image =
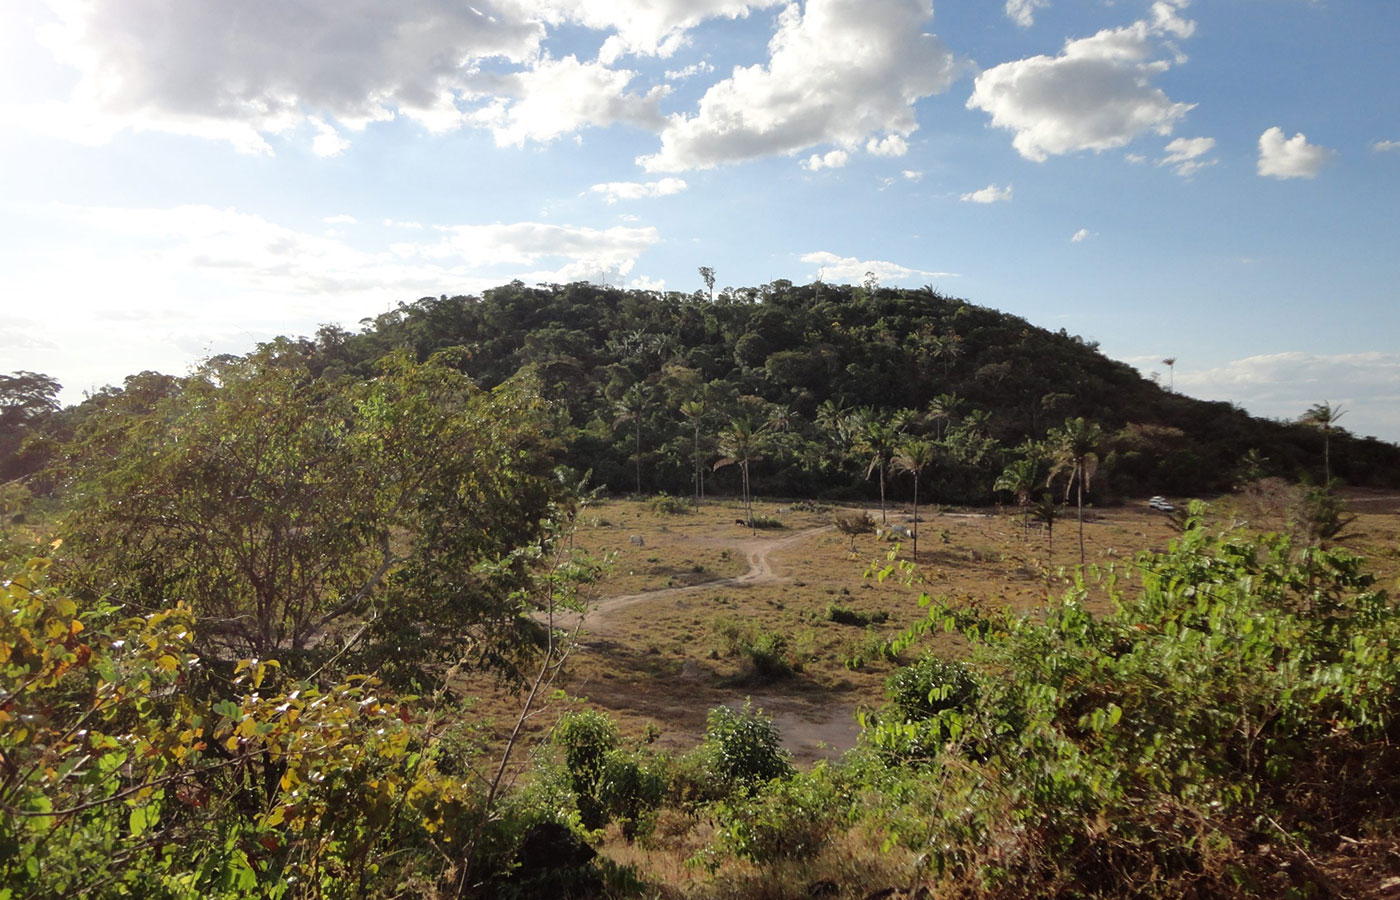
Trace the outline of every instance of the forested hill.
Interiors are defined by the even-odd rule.
[[[447,347],[465,347],[460,365],[483,386],[494,386],[523,367],[534,368],[546,393],[568,408],[568,462],[614,490],[692,492],[697,455],[709,490],[737,491],[739,473],[711,468],[732,447],[735,422],[754,437],[754,490],[780,496],[869,496],[878,488],[865,478],[871,437],[920,437],[933,445],[935,456],[926,483],[936,499],[951,502],[987,501],[1002,468],[1067,420],[1081,417],[1104,428],[1094,495],[1101,501],[1151,493],[1194,494],[1227,488],[1244,474],[1323,478],[1324,433],[1314,427],[1257,419],[1225,402],[1204,402],[1170,392],[1077,336],[1041,329],[1021,318],[924,290],[780,282],[713,295],[622,290],[583,283],[530,287],[516,281],[476,297],[427,298],[366,321],[360,334],[324,327],[312,343],[323,365],[352,374],[370,374],[375,359],[405,343],[422,356]],[[1400,447],[1371,439],[1357,441],[1334,427],[1330,439],[1331,473],[1355,485],[1394,481],[1400,471]],[[908,478],[890,481],[897,496],[909,491]]]

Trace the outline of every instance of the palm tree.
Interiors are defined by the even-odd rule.
[[[699,400],[691,400],[681,404],[679,411],[693,427],[693,444],[694,470],[693,474],[694,502],[697,508],[702,504],[704,487],[703,480],[703,472],[700,453],[700,437],[701,421],[706,411],[705,404]]]
[[[1174,366],[1177,360],[1176,357],[1168,357],[1162,360],[1163,364],[1169,368],[1169,391],[1174,391]]]
[[[1027,457],[1015,461],[1006,467],[993,485],[995,491],[1007,491],[1015,496],[1022,513],[1023,525],[1023,541],[1028,540],[1030,498],[1036,483],[1039,460],[1033,457]]]
[[[892,465],[895,470],[911,473],[914,480],[913,525],[912,529],[914,560],[918,562],[918,548],[919,520],[918,513],[919,483],[922,473],[934,462],[935,452],[932,444],[922,440],[911,440],[902,443],[892,460]]]
[[[1081,565],[1085,562],[1083,527],[1083,495],[1085,490],[1091,487],[1092,478],[1098,467],[1098,449],[1103,437],[1102,428],[1096,423],[1089,423],[1082,417],[1067,420],[1062,428],[1052,431],[1049,437],[1053,450],[1053,467],[1046,486],[1061,472],[1069,472],[1065,496],[1067,501],[1071,492],[1077,489],[1078,522]]]
[[[1330,435],[1334,425],[1347,411],[1339,405],[1334,408],[1328,400],[1311,407],[1299,420],[1304,424],[1321,428],[1324,434],[1324,460],[1325,480],[1324,485],[1330,485],[1332,480],[1330,470]]]
[[[642,418],[648,395],[640,383],[636,383],[627,389],[619,400],[614,403],[615,425],[630,421],[634,423],[634,454],[636,477],[636,493],[639,498],[642,492],[641,483],[641,432]]]
[[[1060,506],[1049,492],[1043,494],[1040,500],[1031,507],[1031,515],[1045,526],[1048,538],[1047,563],[1053,565],[1053,527],[1060,517]]]
[[[963,401],[954,394],[945,393],[935,396],[929,403],[927,411],[928,418],[935,423],[935,439],[941,441],[945,424],[955,418],[959,409],[962,405]]]
[[[863,425],[856,451],[868,456],[869,460],[866,472],[866,478],[878,470],[881,502],[882,524],[887,524],[885,477],[896,448],[899,432],[891,422],[877,418],[872,410],[863,414]]]
[[[718,447],[723,456],[713,464],[714,471],[729,465],[738,465],[741,473],[742,492],[745,504],[747,523],[753,529],[753,519],[751,502],[749,472],[750,463],[760,458],[763,428],[756,428],[748,418],[740,418],[735,420],[718,434]]]

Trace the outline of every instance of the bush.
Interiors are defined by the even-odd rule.
[[[780,529],[786,527],[780,518],[758,515],[754,515],[749,522],[751,528],[763,530]]]
[[[738,657],[743,661],[746,678],[763,682],[772,681],[788,677],[794,673],[796,666],[791,658],[787,639],[781,634],[763,629],[755,621],[721,616],[714,619],[714,628],[721,642],[721,651],[725,656]]]
[[[693,510],[691,504],[687,501],[669,495],[663,492],[649,501],[649,506],[654,513],[661,515],[689,515]]]
[[[751,793],[770,780],[790,776],[793,770],[788,753],[781,747],[779,733],[771,717],[753,708],[747,700],[741,710],[735,710],[724,706],[713,708],[707,716],[707,726],[700,752],[709,772],[727,793]]]
[[[564,761],[569,783],[577,798],[577,805],[583,827],[592,830],[600,828],[607,824],[609,817],[605,802],[601,795],[601,784],[609,755],[617,748],[619,740],[615,725],[607,715],[591,709],[570,712],[562,717],[554,733],[554,743],[564,749]]]
[[[876,611],[872,613],[863,613],[841,604],[833,602],[828,604],[825,615],[828,620],[838,624],[866,627],[872,624],[882,624],[888,620],[889,614],[884,611]]]
[[[1400,611],[1346,551],[1295,547],[1287,537],[1205,533],[1196,507],[1186,530],[1167,553],[1140,557],[1142,589],[1130,597],[1114,592],[1115,611],[1099,618],[1083,608],[1084,586],[1077,586],[1042,617],[986,616],[933,603],[928,624],[961,632],[971,644],[969,672],[929,659],[891,680],[891,697],[900,709],[927,717],[920,725],[894,719],[872,723],[863,740],[868,748],[908,747],[911,729],[946,761],[937,780],[898,764],[889,771],[900,787],[887,791],[877,820],[949,878],[980,883],[983,896],[1068,895],[1102,897],[1312,896],[1321,880],[1308,846],[1329,848],[1337,835],[1397,828],[1393,798],[1400,789]]]
[[[783,859],[804,860],[814,857],[826,846],[834,832],[841,826],[852,799],[839,789],[826,765],[820,764],[809,773],[798,773],[787,779],[774,780],[763,792],[742,796],[731,802],[718,804],[715,809],[716,829],[715,850],[766,865]]]

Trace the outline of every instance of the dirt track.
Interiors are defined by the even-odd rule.
[[[774,551],[787,548],[815,535],[832,530],[832,525],[805,530],[779,539],[755,537],[746,540],[726,541],[721,543],[726,548],[746,556],[750,570],[737,577],[719,579],[681,587],[667,588],[601,599],[593,604],[585,618],[582,632],[590,638],[604,638],[614,634],[610,628],[618,611],[635,605],[723,587],[738,587],[777,582],[782,579],[775,573],[770,556]]]

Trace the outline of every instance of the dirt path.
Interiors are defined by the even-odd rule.
[[[601,599],[593,604],[584,621],[583,632],[591,638],[609,637],[617,612],[635,605],[702,591],[712,591],[718,588],[749,586],[779,581],[771,560],[773,551],[787,548],[815,535],[832,530],[834,526],[823,526],[802,531],[780,539],[752,538],[747,540],[723,542],[723,546],[746,556],[750,568],[745,574],[681,587],[667,588]]]

